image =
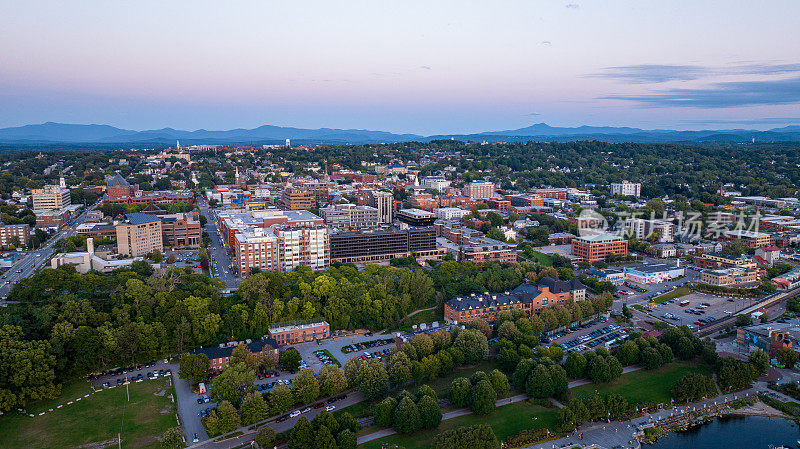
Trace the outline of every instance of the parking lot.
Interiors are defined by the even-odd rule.
[[[363,356],[365,351],[371,353],[393,348],[394,340],[391,336],[376,336],[369,333],[362,335],[357,335],[333,339],[324,340],[319,343],[315,342],[310,342],[292,345],[300,352],[303,361],[309,367],[318,372],[325,364],[324,360],[317,356],[314,351],[326,350],[343,366],[349,359],[359,356]],[[366,344],[380,339],[384,340],[383,344],[366,347]],[[343,348],[354,346],[363,348],[358,350],[345,352]]]
[[[569,328],[554,334],[555,338],[550,340],[557,343],[566,351],[576,351],[581,352],[594,349],[601,346],[612,347],[620,343],[626,339],[630,329],[608,320],[594,320],[581,326]]]
[[[687,325],[693,329],[697,329],[703,325],[701,321],[710,322],[724,318],[738,311],[755,303],[755,299],[720,296],[702,293],[690,293],[690,294],[668,301],[652,309],[650,313],[678,325]]]

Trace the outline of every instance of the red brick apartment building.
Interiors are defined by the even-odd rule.
[[[488,322],[493,321],[499,312],[507,310],[521,309],[529,316],[533,313],[543,308],[566,304],[571,300],[577,302],[585,299],[585,287],[576,278],[571,281],[562,281],[549,277],[545,277],[537,285],[523,284],[510,292],[473,294],[468,296],[452,298],[444,303],[444,318],[448,322],[468,323],[477,319],[482,319]]]
[[[330,337],[330,325],[325,321],[303,324],[288,324],[268,329],[268,335],[281,346],[294,343],[298,343],[312,341]]]
[[[263,356],[270,352],[276,356],[278,355],[278,345],[273,338],[264,338],[264,339],[253,341],[247,340],[243,342],[232,342],[225,344],[221,344],[217,347],[202,348],[192,352],[195,354],[205,354],[209,358],[211,370],[220,370],[228,365],[233,351],[240,343],[244,343],[249,350],[254,354]]]
[[[491,182],[482,182],[477,181],[466,184],[462,189],[463,195],[471,199],[484,199],[493,198],[495,195],[495,184]]]
[[[29,244],[30,236],[30,226],[27,224],[8,224],[0,226],[0,247],[9,247],[14,237],[18,238],[21,245],[26,246]]]
[[[573,239],[571,243],[571,254],[578,257],[582,261],[592,262],[605,260],[610,255],[614,255],[623,257],[627,256],[627,252],[628,248],[626,240],[620,236],[605,234],[599,234],[595,235],[585,236]]]

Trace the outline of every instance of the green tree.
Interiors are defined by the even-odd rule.
[[[295,401],[296,402],[303,404],[309,403],[315,400],[319,395],[319,387],[314,370],[310,368],[306,368],[299,371],[294,379],[293,388],[292,390]]]
[[[298,351],[292,348],[280,352],[279,357],[279,364],[283,369],[288,370],[297,370],[302,359]]]
[[[411,433],[419,429],[421,425],[420,418],[420,414],[417,405],[408,397],[404,397],[398,404],[394,412],[393,426],[396,431],[401,434],[406,434]]]
[[[566,371],[568,376],[572,378],[579,378],[584,376],[586,365],[586,360],[583,354],[573,351],[568,354],[564,364],[565,371]]]
[[[218,435],[230,432],[239,427],[239,415],[234,406],[228,401],[224,400],[218,404],[216,409],[211,411],[206,419],[206,425],[209,431],[213,435]]]
[[[553,387],[553,396],[559,396],[567,392],[569,383],[566,372],[560,365],[551,365],[548,369],[550,376],[551,383]]]
[[[254,370],[248,368],[243,363],[231,364],[214,380],[210,395],[215,402],[227,401],[233,404],[240,404],[243,397],[255,390],[255,374]]]
[[[494,369],[489,375],[490,382],[498,397],[504,397],[508,395],[510,391],[510,386],[508,378],[506,375],[497,369]]]
[[[275,446],[276,440],[276,435],[275,431],[271,428],[265,426],[260,429],[255,437],[255,441],[259,448],[264,449],[271,449]]]
[[[753,366],[756,372],[760,375],[766,373],[769,367],[770,361],[769,356],[764,350],[758,349],[752,352],[751,352],[748,358],[749,363]]]
[[[271,391],[269,397],[269,409],[273,412],[279,414],[285,413],[290,410],[295,401],[291,390],[286,385],[280,384],[282,385],[276,385]]]
[[[500,449],[500,443],[496,437],[491,427],[480,424],[467,427],[461,427],[440,433],[435,436],[433,442],[433,449]]]
[[[267,404],[259,393],[252,393],[243,399],[240,409],[241,423],[244,425],[250,425],[263,420],[269,416],[269,412]]]
[[[376,405],[374,409],[374,414],[375,424],[381,427],[388,427],[392,425],[394,414],[394,410],[397,405],[397,400],[392,397],[387,397]]]
[[[179,377],[196,384],[205,380],[208,376],[210,365],[209,359],[207,355],[202,353],[197,354],[190,354],[182,356],[179,363]]]
[[[481,360],[485,359],[488,355],[488,341],[485,336],[480,332],[466,329],[459,331],[453,343],[453,347],[461,351],[464,355],[464,362],[467,364],[474,364]]]
[[[385,394],[388,389],[388,375],[382,361],[375,359],[371,359],[361,364],[358,371],[357,386],[367,400],[372,400],[381,397]]]
[[[476,415],[487,415],[495,408],[496,394],[488,380],[481,380],[474,385],[470,393],[469,407]]]
[[[335,365],[324,365],[319,372],[319,384],[320,394],[323,396],[329,396],[345,390],[348,385],[347,379],[342,369]]]
[[[604,383],[611,380],[611,373],[609,365],[605,358],[600,356],[597,356],[587,363],[587,375],[593,383]]]
[[[459,377],[454,379],[451,383],[449,395],[451,403],[458,407],[463,407],[468,405],[470,391],[472,386],[468,378],[463,377]]]
[[[776,354],[776,358],[779,363],[788,369],[792,369],[798,360],[798,356],[796,352],[789,348],[785,347],[778,350]]]
[[[340,431],[336,439],[337,441],[338,449],[357,449],[357,439],[355,433],[348,429]]]
[[[433,397],[426,395],[421,397],[417,405],[420,417],[421,427],[425,429],[432,429],[437,428],[442,419],[442,414],[437,401]]]
[[[625,366],[634,364],[639,362],[639,347],[633,340],[629,340],[620,345],[620,346],[615,353],[615,355],[621,364]]]
[[[338,449],[336,441],[331,431],[325,426],[321,426],[317,431],[315,437],[314,448],[323,448]]]
[[[176,427],[169,428],[162,436],[160,447],[163,449],[179,449],[184,447],[183,438],[180,429]]]
[[[544,365],[540,364],[532,371],[528,377],[525,390],[528,395],[537,398],[546,398],[552,396],[554,393],[554,388],[548,368]]]
[[[295,424],[290,433],[287,443],[289,449],[315,449],[316,447],[315,435],[311,424],[306,417],[301,416]]]

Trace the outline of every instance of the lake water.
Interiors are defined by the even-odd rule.
[[[752,416],[754,417],[729,417],[719,418],[710,423],[685,432],[673,432],[661,438],[654,445],[644,445],[643,449],[768,449],[771,445],[778,446],[782,445],[792,448],[798,448],[797,442],[800,437],[800,429],[795,422],[783,419]]]

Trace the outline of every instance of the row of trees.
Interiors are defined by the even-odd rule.
[[[594,352],[590,351],[583,354],[574,351],[569,353],[566,358],[563,365],[565,371],[570,378],[580,378],[585,377],[589,379],[594,383],[606,383],[619,377],[623,371],[623,366],[615,356],[610,354],[608,350],[604,348],[598,348]]]
[[[393,427],[399,434],[407,434],[422,429],[432,429],[437,428],[442,419],[442,414],[440,409],[436,392],[430,386],[422,385],[415,396],[404,389],[397,397],[389,397],[377,404],[374,410],[375,424],[382,427]]]
[[[386,395],[390,388],[400,388],[412,381],[419,382],[425,379],[433,379],[450,372],[456,367],[466,364],[474,364],[488,357],[488,341],[483,334],[475,330],[463,330],[457,329],[453,333],[442,330],[436,332],[431,336],[420,334],[413,337],[411,341],[405,343],[391,355],[386,365],[375,359],[364,361],[353,357],[344,364],[343,371],[350,387],[358,389],[369,400],[379,399]]]
[[[316,449],[320,448],[331,449],[355,449],[357,445],[356,432],[360,429],[360,425],[346,412],[337,417],[323,410],[311,422],[304,416],[300,417],[290,433],[287,441],[288,449]],[[259,444],[264,448],[266,446]]]
[[[628,340],[618,347],[614,354],[615,356],[623,366],[638,364],[649,370],[658,368],[671,362],[674,357],[672,350],[667,344],[659,342],[657,338],[651,335],[645,338],[640,337],[634,340]]]
[[[449,398],[452,404],[458,407],[468,407],[475,413],[479,415],[489,414],[494,407],[497,399],[507,396],[510,391],[510,386],[509,381],[506,375],[497,369],[488,374],[482,371],[478,371],[469,378],[461,377],[454,379],[451,383],[449,394]]]
[[[626,418],[631,414],[631,410],[628,401],[622,396],[614,394],[602,395],[595,394],[584,401],[580,399],[576,398],[571,399],[564,408],[559,409],[558,414],[560,428],[564,431],[569,431],[579,426],[585,422],[591,422],[603,419],[618,420],[622,420]]]

